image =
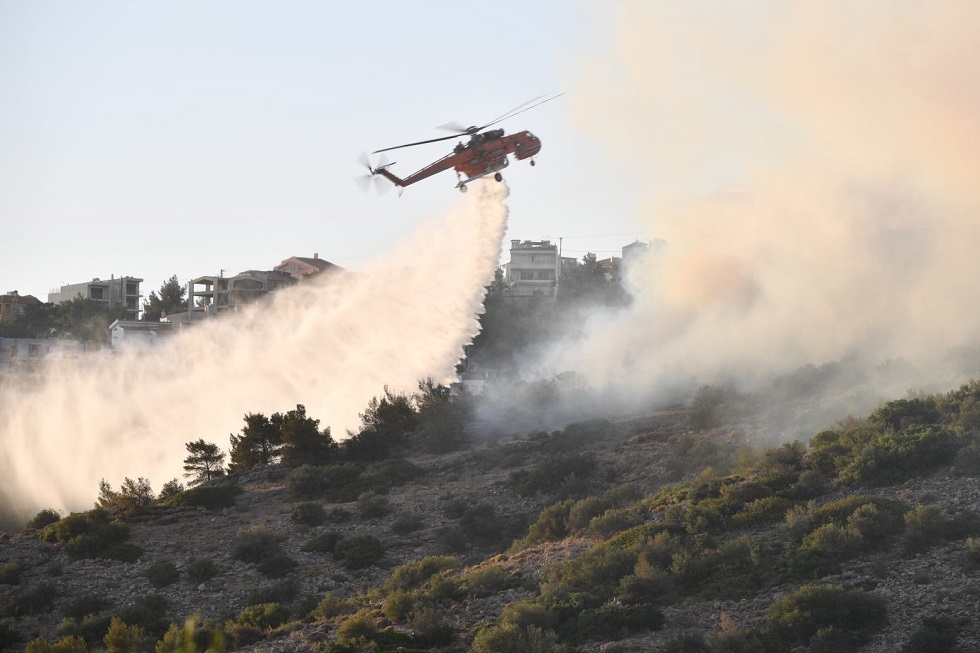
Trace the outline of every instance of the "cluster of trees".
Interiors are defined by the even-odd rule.
[[[496,271],[494,280],[488,287],[484,303],[485,313],[480,316],[481,330],[466,353],[468,358],[473,364],[507,373],[516,371],[518,362],[527,352],[558,338],[575,337],[586,313],[599,307],[614,310],[628,306],[631,298],[618,277],[607,278],[594,253],[588,253],[579,261],[564,264],[558,281],[557,297],[554,301],[541,297],[510,299],[502,268]]]

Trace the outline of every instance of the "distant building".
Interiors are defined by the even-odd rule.
[[[22,315],[31,307],[39,306],[43,303],[32,295],[21,295],[15,290],[4,295],[0,296],[0,321],[11,321]]]
[[[188,283],[188,314],[200,313],[209,316],[229,311],[234,311],[253,303],[269,293],[296,284],[298,279],[288,273],[276,270],[266,271],[248,270],[232,277],[216,276],[207,276],[194,279]]]
[[[471,373],[458,374],[457,381],[450,384],[449,392],[450,396],[458,396],[462,394],[475,395],[481,395],[486,391],[487,385],[487,373],[481,373],[477,374]]]
[[[613,256],[609,258],[598,260],[596,262],[597,267],[601,270],[606,281],[614,281],[620,278],[623,258]]]
[[[339,269],[339,267],[325,260],[319,258],[318,253],[314,253],[313,258],[301,257],[291,257],[284,260],[273,269],[277,271],[289,274],[298,280],[308,276],[332,269]]]
[[[58,289],[49,291],[48,302],[58,304],[72,300],[79,296],[88,299],[105,303],[112,306],[118,303],[126,307],[127,319],[138,320],[140,310],[140,283],[144,280],[132,277],[122,277],[116,278],[114,276],[107,280],[96,278],[89,282],[79,283],[62,286]]]
[[[536,296],[555,299],[557,286],[556,282],[560,271],[559,248],[548,240],[536,241],[511,240],[510,260],[505,266],[505,279],[509,286],[509,296],[514,297],[532,297]]]
[[[111,339],[111,348],[116,351],[122,347],[139,346],[151,346],[176,333],[174,329],[174,324],[163,322],[143,321],[115,320],[109,327]]]

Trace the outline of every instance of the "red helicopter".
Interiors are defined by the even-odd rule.
[[[501,171],[509,165],[508,155],[512,154],[519,160],[531,158],[530,166],[536,165],[532,157],[541,150],[541,141],[528,130],[505,136],[504,129],[484,130],[504,120],[561,96],[563,93],[542,100],[540,96],[515,108],[482,126],[463,127],[452,122],[438,128],[457,132],[452,135],[377,150],[372,154],[380,154],[387,151],[469,136],[468,143],[458,143],[452,152],[403,179],[396,176],[387,169],[394,163],[389,163],[383,154],[376,165],[372,165],[366,153],[362,153],[358,158],[358,163],[367,168],[368,172],[355,179],[366,191],[373,177],[379,192],[387,190],[389,182],[401,189],[445,170],[455,169],[458,180],[456,187],[462,192],[466,192],[468,182],[493,174],[496,181],[503,181]]]

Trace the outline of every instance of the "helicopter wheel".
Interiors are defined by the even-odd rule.
[[[462,193],[466,193],[467,191],[467,187],[465,184],[460,186],[460,192]]]
[[[494,175],[494,179],[498,182],[501,182],[503,179],[502,174],[498,172]]]
[[[535,160],[531,159],[530,162],[530,164],[532,167],[536,165],[536,164]]]

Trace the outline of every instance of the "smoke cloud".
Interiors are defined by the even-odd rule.
[[[160,346],[99,357],[51,361],[36,377],[0,387],[0,510],[21,517],[40,508],[77,509],[90,506],[102,477],[117,486],[124,476],[149,478],[157,489],[168,479],[181,476],[185,442],[202,438],[228,449],[227,433],[240,431],[245,413],[286,411],[300,403],[337,437],[359,424],[359,414],[386,384],[394,391],[414,390],[420,378],[447,379],[476,331],[485,289],[497,268],[507,215],[505,183],[475,183],[461,208],[447,217],[422,226],[414,237],[360,273],[339,273],[308,280],[238,314],[196,325]]]
[[[549,354],[541,366],[582,371],[597,385],[610,384],[630,392],[652,392],[682,378],[705,384],[728,377],[758,388],[803,365],[844,361],[865,367],[848,382],[876,386],[868,397],[926,387],[945,389],[980,371],[962,352],[978,345],[980,287],[975,274],[980,254],[980,184],[975,183],[980,161],[980,45],[975,33],[980,7],[976,2],[845,1],[728,3],[702,1],[669,3],[627,2],[619,4],[612,47],[584,61],[574,95],[577,120],[624,168],[639,172],[648,184],[641,216],[652,237],[666,240],[664,252],[627,271],[635,303],[625,314],[595,316],[586,337]]]

